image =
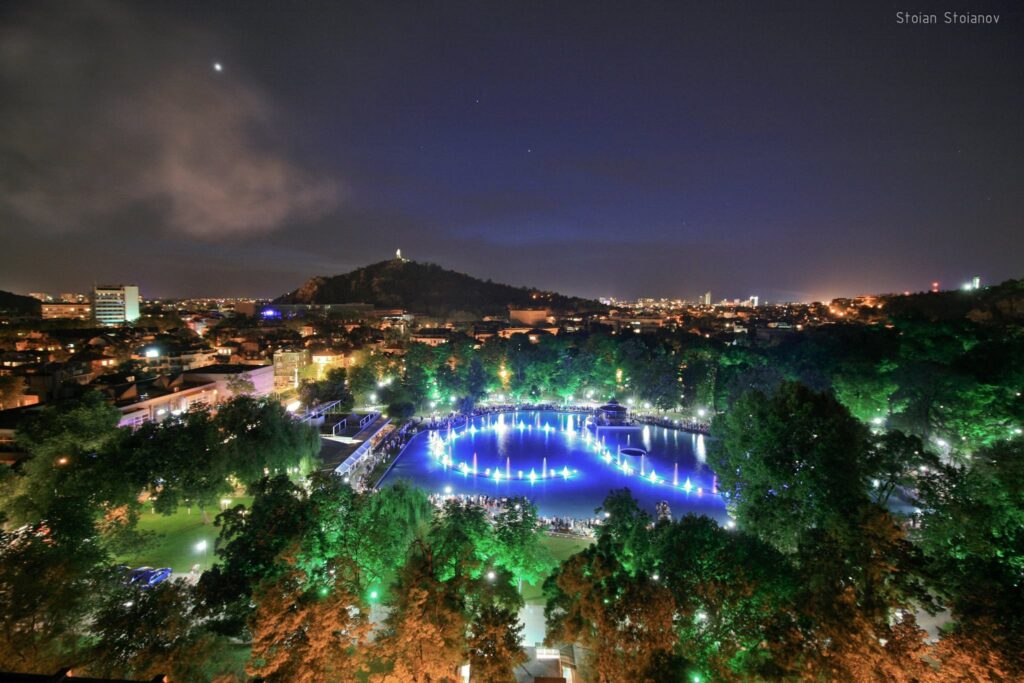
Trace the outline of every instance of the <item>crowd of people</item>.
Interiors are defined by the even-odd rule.
[[[601,520],[597,518],[582,519],[562,516],[557,517],[541,517],[540,522],[548,533],[560,535],[567,535],[586,538],[594,535],[597,526],[601,525]],[[470,505],[483,508],[489,515],[494,516],[499,512],[508,500],[508,498],[491,496],[480,494],[454,494],[434,493],[429,495],[429,500],[436,506],[441,507],[446,501],[457,500],[463,505]]]
[[[705,420],[691,419],[676,420],[656,415],[638,415],[634,414],[631,418],[638,423],[675,429],[681,429],[687,431],[694,432],[707,435],[710,431],[710,424]]]

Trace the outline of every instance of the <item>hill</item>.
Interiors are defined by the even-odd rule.
[[[892,295],[885,298],[886,312],[892,318],[913,318],[930,321],[953,321],[967,319],[977,323],[1004,324],[1019,324],[1024,321],[1024,279],[1018,280],[1008,280],[1000,284],[967,291],[955,290],[932,293],[922,293],[907,295]]]
[[[508,307],[546,307],[558,312],[603,309],[598,302],[538,290],[485,281],[432,264],[395,259],[366,266],[343,275],[310,278],[301,288],[277,298],[276,303],[314,303],[318,304],[365,303],[384,308],[400,308],[423,315],[446,316],[459,312],[479,316],[504,314]]]
[[[41,311],[41,302],[34,298],[0,290],[0,312],[28,315],[39,315]]]

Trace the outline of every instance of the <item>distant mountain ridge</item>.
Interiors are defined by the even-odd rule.
[[[275,303],[337,304],[344,303],[364,303],[383,308],[400,308],[419,314],[442,316],[459,311],[479,315],[496,315],[504,313],[508,307],[546,307],[558,312],[603,309],[602,305],[595,301],[483,280],[436,265],[396,258],[362,267],[348,273],[329,277],[320,276],[311,278],[299,288],[276,299]]]

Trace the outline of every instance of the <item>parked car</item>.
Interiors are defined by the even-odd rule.
[[[143,566],[129,571],[127,578],[127,583],[130,585],[145,584],[149,573],[153,571],[153,567]]]
[[[154,586],[168,579],[172,573],[172,569],[167,567],[150,571],[146,579],[146,587]]]

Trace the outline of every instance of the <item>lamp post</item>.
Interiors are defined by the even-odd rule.
[[[203,560],[204,570],[208,568],[208,542],[206,539],[202,539],[195,544],[195,549],[196,553],[203,553]]]

